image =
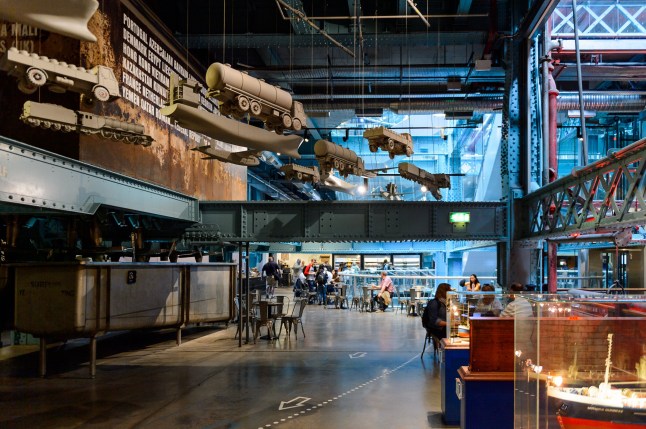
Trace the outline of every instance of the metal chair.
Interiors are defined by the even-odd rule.
[[[363,286],[362,289],[362,294],[360,306],[361,311],[365,311],[370,308],[371,304],[371,300],[369,287],[367,286]]]
[[[275,307],[275,311],[270,317],[276,320],[277,319],[286,316],[287,312],[283,310],[289,309],[290,305],[290,301],[288,297],[282,295],[278,295],[275,297],[276,303],[280,305]]]
[[[398,288],[395,288],[395,293],[397,297],[398,302],[398,306],[396,309],[397,312],[397,308],[399,309],[400,313],[403,313],[403,309],[408,307],[408,305],[410,301],[410,299],[405,298],[404,299],[400,293]]]
[[[303,334],[303,337],[306,337],[302,320],[304,310],[307,305],[307,300],[303,299],[298,301],[295,305],[293,309],[292,315],[288,316],[281,317],[281,327],[279,332],[279,336],[282,331],[283,326],[285,326],[287,331],[287,337],[289,337],[291,332],[291,328],[293,328],[295,333],[295,337],[297,340],[297,328],[300,323]]]
[[[274,320],[269,317],[269,307],[267,301],[261,301],[256,304],[256,316],[253,321],[254,328],[254,345],[255,343],[260,331],[260,327],[266,327],[268,331],[268,335],[270,339],[274,339],[276,336],[274,330]]]
[[[422,359],[427,345],[432,342],[433,346],[434,355],[434,359],[436,359],[440,343],[440,338],[434,334],[428,329],[425,328],[426,332],[426,337],[425,335],[423,350],[421,354]],[[423,317],[423,310],[419,312],[420,314],[420,318]]]
[[[348,307],[347,286],[347,284],[343,284],[340,293],[337,295],[335,305],[336,308],[343,308],[343,303],[345,303],[346,307]]]
[[[407,305],[407,316],[417,316],[418,314],[418,292],[416,288],[410,288],[410,298]]]
[[[337,305],[337,301],[338,295],[337,293],[334,289],[332,292],[327,291],[325,297],[324,308],[328,309],[328,305],[332,304]]]
[[[242,307],[242,311],[241,309],[240,302],[240,298],[236,296],[234,300],[236,312],[235,322],[236,321],[238,320],[238,314],[240,314],[241,323],[238,323],[234,339],[237,338],[239,333],[240,333],[242,326],[246,325],[247,323],[247,319],[246,308],[244,304]],[[253,329],[253,324],[252,326],[252,331]]]

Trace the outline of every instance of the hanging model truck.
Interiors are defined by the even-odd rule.
[[[298,164],[291,163],[283,165],[279,168],[285,175],[286,179],[291,180],[296,180],[309,183],[316,184],[320,182],[320,175],[318,169],[315,167],[310,167],[298,165]]]
[[[27,94],[33,93],[41,86],[47,85],[51,91],[61,93],[67,90],[83,94],[87,101],[95,100],[104,101],[111,101],[120,97],[119,83],[115,77],[113,70],[108,67],[100,65],[87,69],[29,52],[11,47],[0,60],[0,70],[6,71],[9,75],[17,78],[19,90]]]
[[[23,106],[23,111],[20,117],[22,121],[29,125],[57,131],[70,132],[74,131],[88,135],[98,135],[107,139],[145,146],[150,146],[154,139],[145,133],[145,127],[139,124],[121,121],[113,118],[92,114],[87,112],[71,110],[58,105],[26,101]]]
[[[413,164],[404,162],[398,164],[398,171],[401,177],[410,180],[426,187],[438,201],[442,199],[442,195],[439,190],[439,188],[446,188],[450,189],[451,186],[450,181],[450,176],[447,174],[433,174],[419,168]]]
[[[369,148],[372,153],[377,152],[378,148],[388,152],[391,159],[393,159],[397,155],[405,155],[409,157],[413,154],[413,143],[411,135],[407,133],[399,134],[384,127],[375,127],[377,128],[368,129],[363,133],[363,137],[369,140]]]
[[[333,169],[337,170],[341,176],[346,177],[351,174],[356,176],[373,177],[377,175],[373,172],[365,169],[364,162],[355,152],[351,150],[326,140],[318,140],[314,146],[315,155],[320,167],[321,177],[325,178],[328,177]]]
[[[293,100],[291,95],[277,86],[272,85],[251,76],[246,73],[235,70],[228,65],[215,62],[209,67],[206,74],[206,83],[208,87],[207,96],[215,98],[221,102],[220,111],[223,115],[232,116],[239,120],[246,112],[264,121],[267,129],[276,131],[280,135],[286,129],[298,131],[306,124],[306,117],[302,103]]]

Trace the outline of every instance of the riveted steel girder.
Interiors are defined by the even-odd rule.
[[[192,222],[199,222],[198,202],[195,198],[155,185],[75,160],[0,136],[0,213],[32,213],[36,210],[64,214],[94,214],[102,205],[140,213]]]
[[[194,244],[214,244],[220,242],[295,242],[420,241],[453,240],[507,240],[506,213],[506,204],[497,202],[463,203],[438,202],[376,201],[372,202],[354,201],[336,201],[330,202],[306,201],[288,202],[280,201],[256,202],[200,202],[202,224],[186,230],[184,239]],[[456,227],[448,221],[450,212],[470,212],[470,221],[462,228]]]
[[[576,235],[604,230],[617,230],[636,225],[646,225],[646,139],[642,139],[594,163],[580,169],[526,196],[521,202],[521,212],[529,214],[529,223],[522,228],[525,233],[525,238],[540,239]]]

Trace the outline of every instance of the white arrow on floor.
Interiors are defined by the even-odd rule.
[[[367,353],[365,352],[357,352],[353,354],[350,354],[349,356],[351,359],[360,358],[364,357]]]
[[[281,403],[279,407],[279,410],[283,410],[288,409],[299,407],[303,407],[305,403],[311,399],[312,398],[304,397],[298,397],[286,402],[281,400]]]

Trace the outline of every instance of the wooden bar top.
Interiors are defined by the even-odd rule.
[[[456,338],[451,339],[443,338],[440,343],[441,343],[441,348],[445,350],[460,349],[470,349],[470,342],[467,340],[466,342],[464,339]]]
[[[470,370],[468,366],[463,366],[458,369],[458,374],[462,380],[467,381],[514,381],[514,372],[474,372]]]

